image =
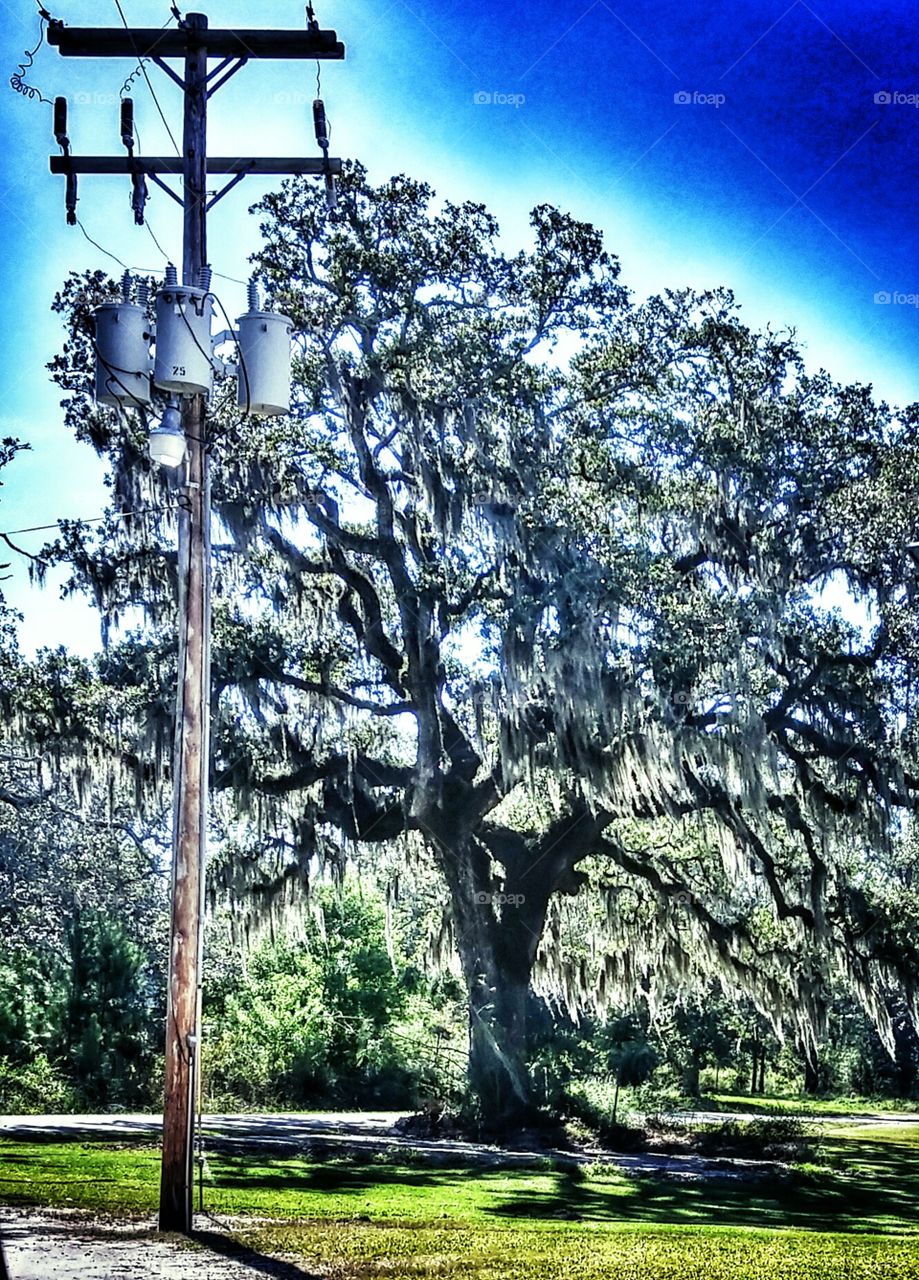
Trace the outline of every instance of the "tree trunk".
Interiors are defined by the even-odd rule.
[[[819,1092],[819,1068],[816,1059],[812,1059],[809,1054],[805,1054],[804,1063],[804,1089],[805,1093],[811,1096],[816,1096]]]
[[[502,891],[494,891],[490,858],[477,856],[475,852],[461,854],[445,864],[451,891],[456,940],[468,994],[469,1022],[469,1085],[476,1099],[482,1130],[494,1135],[509,1134],[531,1122],[537,1114],[527,1063],[527,1036],[526,1015],[532,969],[544,924],[549,888],[538,893],[531,884],[516,885],[508,878]]]
[[[760,1052],[759,1075],[759,1083],[758,1090],[760,1095],[764,1095],[766,1091],[765,1086],[766,1054],[765,1046],[763,1046]]]
[[[612,1113],[611,1123],[614,1128],[617,1122],[619,1096],[621,1083],[622,1070],[621,1065],[617,1069],[616,1075]]]
[[[468,1061],[468,1081],[478,1103],[483,1129],[490,1133],[507,1133],[524,1125],[534,1116],[536,1108],[532,1097],[529,1072],[526,1065],[526,1004],[530,991],[530,980],[510,980],[493,969],[488,975],[478,972],[466,979],[471,1001],[467,1008],[470,1016],[470,1057]]]
[[[694,1050],[689,1063],[683,1068],[683,1090],[689,1097],[698,1098],[700,1090],[700,1077],[701,1063],[699,1053]]]
[[[452,806],[426,811],[424,827],[433,840],[450,892],[455,939],[463,970],[469,1001],[469,1085],[477,1101],[482,1130],[498,1137],[515,1131],[539,1118],[528,1071],[526,1017],[531,975],[552,892],[574,892],[580,883],[573,864],[586,854],[607,819],[578,811],[559,819],[534,842],[504,828],[489,828],[487,836],[469,825],[468,790],[460,789]]]
[[[758,1055],[758,1044],[754,1041],[751,1053],[751,1062],[752,1060],[751,1072],[750,1095],[753,1096],[757,1093],[757,1077]]]

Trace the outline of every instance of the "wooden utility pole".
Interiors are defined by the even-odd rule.
[[[167,1012],[161,1182],[159,1229],[188,1232],[192,1229],[195,1103],[200,1051],[200,975],[209,776],[210,641],[210,497],[208,456],[205,441],[206,397],[200,394],[183,397],[182,418],[187,450],[178,540],[179,599],[178,644],[179,661],[174,756],[172,905]],[[51,169],[68,177],[68,212],[75,210],[77,173],[130,173],[135,190],[147,175],[183,206],[183,279],[186,286],[199,287],[207,263],[206,218],[208,210],[248,173],[324,174],[328,188],[341,168],[341,161],[329,158],[325,137],[322,158],[207,160],[207,99],[251,58],[341,59],[345,51],[333,32],[319,30],[313,22],[306,31],[210,31],[204,14],[188,14],[177,29],[128,31],[65,27],[61,22],[49,22],[48,39],[65,56],[148,57],[180,85],[184,94],[183,154],[180,159],[129,157],[74,157],[62,143],[63,155],[51,157]],[[233,174],[225,187],[208,201],[207,173]],[[180,199],[159,176],[179,172],[184,180]],[[179,77],[162,59],[183,57],[184,77]],[[66,110],[55,118],[59,142],[66,134]],[[223,59],[210,73],[208,57]]]
[[[193,1183],[195,1088],[199,1057],[199,1005],[201,926],[208,808],[210,600],[210,504],[208,458],[204,447],[205,397],[199,394],[184,397],[182,415],[187,449],[185,499],[180,508],[178,535],[179,591],[178,644],[179,660],[174,757],[174,811],[171,944],[169,960],[159,1225],[161,1230],[189,1231],[193,1221]],[[185,57],[183,150],[184,174],[183,278],[185,285],[197,287],[206,261],[206,163],[207,53],[204,45],[188,49]],[[205,35],[207,18],[191,13],[186,20],[189,34]]]

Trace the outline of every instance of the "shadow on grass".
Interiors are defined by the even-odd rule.
[[[447,1206],[461,1194],[473,1212],[509,1219],[668,1223],[722,1226],[788,1227],[849,1233],[914,1231],[919,1214],[919,1149],[887,1142],[839,1141],[826,1152],[844,1165],[843,1170],[791,1171],[774,1175],[738,1176],[727,1166],[693,1178],[644,1174],[626,1179],[598,1176],[574,1161],[554,1161],[553,1166],[529,1170],[516,1191],[512,1180],[524,1171],[428,1168],[343,1161],[323,1164],[255,1163],[242,1157],[222,1156],[213,1165],[216,1187],[236,1192],[269,1191],[284,1195],[367,1196],[386,1188],[406,1193],[406,1217],[419,1216],[411,1207],[411,1191],[434,1188]],[[313,1217],[312,1206],[303,1207]]]
[[[576,1219],[766,1227],[791,1227],[849,1233],[914,1231],[919,1209],[919,1153],[914,1148],[888,1143],[853,1142],[836,1144],[832,1154],[846,1162],[844,1171],[790,1172],[783,1176],[727,1177],[718,1172],[691,1180],[642,1174],[633,1180],[625,1194],[611,1195],[581,1167],[573,1166],[559,1178],[551,1194],[524,1190],[506,1197],[493,1211],[505,1217],[551,1218],[564,1216]]]
[[[376,1220],[485,1219],[508,1221],[512,1219],[762,1227],[792,1227],[848,1233],[915,1233],[919,1219],[919,1143],[853,1137],[822,1139],[819,1159],[833,1161],[837,1168],[737,1177],[726,1162],[693,1179],[642,1172],[637,1176],[606,1175],[567,1159],[543,1160],[528,1168],[472,1168],[460,1157],[453,1165],[344,1159],[329,1160],[287,1152],[274,1158],[262,1149],[245,1152],[208,1152],[214,1188],[227,1210],[320,1220],[343,1210],[372,1213]],[[79,1178],[76,1167],[47,1165],[39,1170],[42,1183],[107,1182],[115,1170],[100,1166],[97,1178]],[[33,1158],[28,1153],[3,1149],[0,1158],[14,1173]],[[34,1200],[26,1183],[18,1195],[13,1178],[0,1183],[4,1199]],[[149,1189],[146,1180],[135,1207],[147,1207]]]
[[[302,1159],[293,1165],[289,1156],[274,1165],[260,1151],[257,1164],[252,1157],[225,1153],[212,1154],[209,1161],[216,1185],[222,1189],[273,1191],[285,1194],[298,1193],[365,1194],[383,1186],[408,1189],[439,1186],[447,1189],[459,1179],[466,1183],[472,1174],[494,1174],[495,1170],[478,1170],[460,1162],[451,1167],[440,1165],[435,1168],[419,1165],[415,1167],[379,1162],[373,1163],[341,1160],[325,1163],[310,1163]]]
[[[218,1254],[235,1262],[258,1274],[270,1277],[274,1280],[320,1280],[320,1278],[305,1271],[300,1267],[260,1253],[228,1236],[215,1231],[205,1230],[195,1230],[190,1238],[213,1253]]]

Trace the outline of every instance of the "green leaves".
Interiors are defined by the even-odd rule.
[[[390,1101],[406,1092],[415,1068],[394,1033],[409,1005],[406,963],[391,958],[386,945],[382,904],[375,894],[364,893],[347,881],[340,892],[328,887],[314,889],[310,911],[300,929],[293,928],[252,950],[244,974],[227,975],[214,991],[205,990],[205,1020],[213,1023],[205,1048],[205,1070],[209,1088],[215,1095],[230,1096],[258,1106],[338,1102],[350,1105],[363,1104],[375,1088],[387,1088]]]

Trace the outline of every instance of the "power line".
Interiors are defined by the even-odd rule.
[[[144,225],[156,247],[167,263],[173,260],[166,252],[154,232],[148,218],[144,218]],[[212,274],[219,278],[245,286],[249,281],[212,269]],[[134,132],[137,144],[138,155],[142,155],[143,151],[139,130],[135,120],[134,125]]]
[[[124,269],[136,274],[143,274],[147,273],[157,275],[157,268],[131,266],[123,261],[118,256],[106,249],[90,236],[86,230],[81,220],[77,218],[77,225],[88,242],[106,256],[110,258]]]
[[[91,517],[61,517],[53,523],[5,531],[0,531],[0,539],[7,539],[11,537],[36,532],[44,532],[54,530],[59,530],[61,522],[84,524],[98,523],[109,520],[127,519],[152,514],[163,514],[181,509],[177,507],[152,507],[139,510],[108,514]]]
[[[148,220],[145,215],[144,224],[155,245],[167,263],[170,261],[169,255],[165,251],[159,241],[150,225]]]
[[[53,105],[52,100],[44,96],[42,92],[37,86],[26,83],[25,78],[32,66],[36,55],[44,42],[45,24],[47,12],[39,6],[40,24],[40,33],[38,42],[32,50],[24,50],[23,59],[18,65],[16,71],[10,76],[9,83],[13,91],[23,96],[29,101],[37,100],[41,104]]]
[[[181,155],[181,151],[177,143],[164,113],[162,109],[146,69],[143,59],[139,59],[139,66],[152,96],[157,110],[171,140],[177,155]],[[120,0],[115,0],[115,4],[126,31],[131,35],[131,30],[124,13]]]
[[[128,94],[134,81],[143,73],[143,69],[149,58],[141,58],[136,66],[125,79],[119,95],[122,99]],[[170,20],[168,19],[162,25],[161,30],[165,30],[166,27],[170,25]]]
[[[222,273],[216,270],[212,269],[212,274],[217,277],[232,282],[247,286],[249,282],[245,280]]]
[[[145,274],[158,275],[159,268],[149,267],[134,266],[125,262],[115,254],[105,248],[90,236],[81,220],[77,219],[77,225],[88,242],[106,256],[110,258],[125,270],[128,270],[135,274]],[[167,262],[171,261],[146,219],[144,224],[157,248]],[[242,285],[248,285],[249,281],[212,270],[214,276]]]
[[[158,514],[171,514],[182,509],[180,505],[173,506],[154,506],[119,512],[115,512],[89,517],[60,517],[52,523],[4,531],[0,531],[0,539],[36,532],[43,532],[58,530],[62,522],[81,524],[99,523],[110,520],[123,520]],[[277,490],[272,489],[246,493],[245,497],[250,499],[275,498],[279,496]]]

